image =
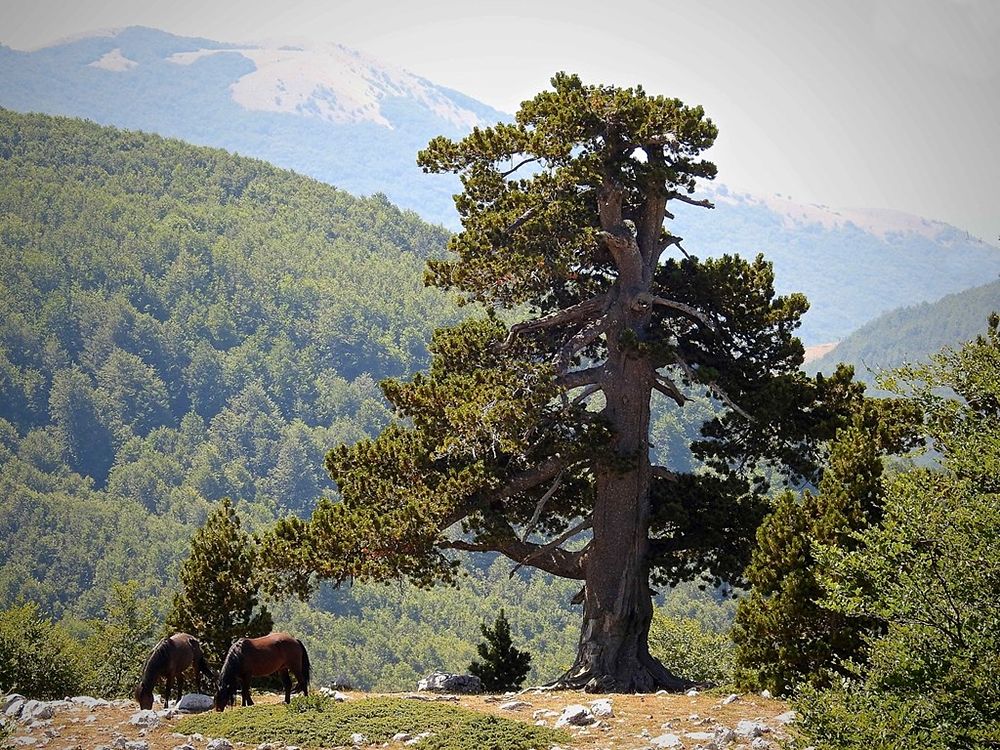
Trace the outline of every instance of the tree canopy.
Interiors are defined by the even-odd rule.
[[[435,138],[417,159],[428,172],[458,172],[465,190],[455,198],[464,229],[450,240],[448,258],[429,260],[426,281],[486,307],[486,314],[434,333],[430,371],[407,382],[388,380],[381,384],[399,419],[376,438],[331,450],[326,463],[341,492],[342,503],[321,502],[309,522],[289,518],[274,529],[268,554],[293,590],[307,591],[313,575],[336,580],[404,577],[422,584],[453,580],[453,550],[499,552],[517,563],[583,582],[584,621],[576,663],[564,676],[563,684],[627,691],[684,685],[648,655],[651,586],[707,575],[717,580],[737,580],[747,558],[771,475],[799,482],[816,478],[819,440],[831,437],[847,403],[861,397],[846,371],[812,381],[799,371],[804,350],[792,333],[807,305],[802,295],[775,296],[769,263],[729,256],[703,262],[679,249],[681,241],[664,227],[671,201],[709,206],[693,196],[698,179],[713,179],[716,167],[699,156],[715,140],[716,128],[700,108],[634,88],[585,85],[577,76],[559,73],[548,90],[522,105],[514,122],[477,130],[461,141]],[[712,399],[716,408],[692,448],[705,467],[690,473],[650,464],[650,403],[655,397],[681,407],[697,397]]]

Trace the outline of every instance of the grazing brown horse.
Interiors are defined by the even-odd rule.
[[[308,695],[308,685],[310,674],[310,665],[308,655],[302,643],[287,633],[280,632],[257,638],[241,638],[232,645],[228,652],[219,674],[219,687],[214,699],[215,711],[223,711],[226,705],[234,701],[238,686],[241,690],[243,706],[253,705],[250,695],[250,681],[252,677],[270,675],[278,671],[285,690],[285,703],[289,703],[291,698],[291,683],[290,672],[295,675],[297,682],[296,691]]]
[[[213,672],[205,660],[198,640],[187,633],[177,633],[161,640],[154,648],[146,662],[141,680],[135,692],[135,698],[142,709],[151,709],[153,702],[153,687],[162,676],[166,679],[166,690],[164,694],[165,705],[169,703],[174,680],[178,682],[178,700],[183,693],[183,673],[190,668],[194,668],[196,689],[201,691],[201,677],[202,671],[213,677]]]

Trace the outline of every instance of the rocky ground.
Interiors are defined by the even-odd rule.
[[[714,694],[598,695],[561,691],[527,690],[512,696],[459,696],[422,693],[407,694],[415,700],[446,700],[470,709],[567,729],[575,738],[568,747],[581,750],[671,748],[711,750],[778,750],[795,715],[780,701],[756,695],[728,696]],[[7,720],[16,722],[16,729],[8,744],[19,750],[227,750],[244,745],[213,738],[177,733],[174,727],[183,715],[174,708],[140,712],[135,701],[109,702],[87,697],[78,697],[62,701],[38,702],[7,695],[0,703]],[[343,700],[361,700],[367,693],[349,692],[337,695]],[[254,695],[257,702],[278,702],[279,695]],[[403,739],[377,747],[405,747]]]

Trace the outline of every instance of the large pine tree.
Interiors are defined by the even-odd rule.
[[[583,623],[576,661],[560,682],[593,690],[640,691],[685,685],[648,653],[647,638],[652,615],[651,588],[703,574],[718,580],[739,577],[762,512],[768,464],[796,480],[814,478],[817,446],[841,422],[841,404],[858,394],[846,372],[813,382],[799,371],[804,349],[792,334],[808,305],[802,295],[775,296],[770,264],[728,256],[704,262],[687,255],[664,225],[672,202],[710,206],[692,197],[697,178],[712,179],[717,169],[699,156],[716,138],[716,129],[700,108],[635,89],[584,85],[576,75],[557,74],[553,87],[523,104],[514,122],[476,130],[460,142],[436,138],[418,158],[425,171],[459,173],[465,191],[455,198],[464,228],[448,245],[454,257],[430,261],[427,280],[485,308],[488,313],[434,335],[430,373],[381,385],[400,419],[375,439],[332,450],[326,463],[342,494],[342,503],[321,502],[309,522],[289,518],[275,529],[269,555],[290,587],[305,591],[314,575],[335,580],[404,577],[421,584],[453,578],[452,550],[499,552],[517,563],[582,582]],[[661,398],[678,407],[707,394],[719,409],[692,447],[706,467],[694,475],[650,463],[650,401]]]

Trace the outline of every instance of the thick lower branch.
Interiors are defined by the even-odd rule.
[[[600,295],[541,318],[516,324],[511,327],[507,337],[501,346],[501,351],[509,348],[520,334],[524,333],[582,321],[603,310],[607,303],[607,295]]]
[[[560,577],[581,580],[585,578],[584,565],[585,551],[570,552],[557,546],[551,547],[524,542],[517,537],[508,524],[509,534],[499,538],[495,537],[485,542],[467,542],[463,540],[443,540],[437,544],[438,548],[477,552],[499,552],[520,565],[529,559],[531,566]]]

